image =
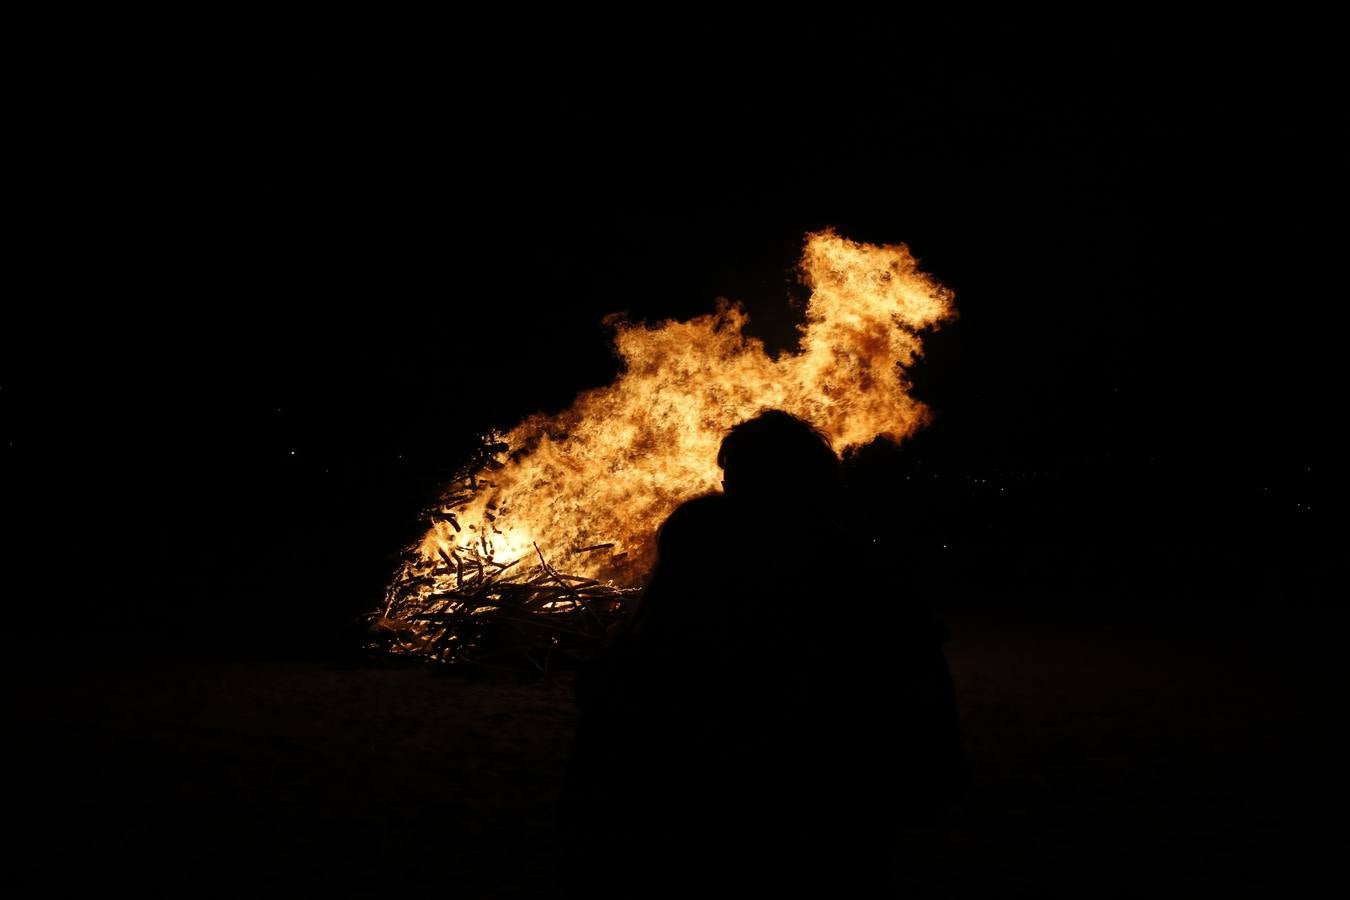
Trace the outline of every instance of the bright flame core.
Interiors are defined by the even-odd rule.
[[[782,409],[813,424],[840,453],[882,437],[899,442],[927,421],[927,408],[909,396],[906,370],[921,352],[920,332],[954,316],[951,291],[920,271],[905,245],[867,245],[824,231],[808,235],[799,271],[811,291],[798,352],[770,359],[761,342],[742,333],[748,318],[740,306],[721,300],[715,314],[652,325],[610,319],[623,369],[613,384],[579,394],[572,407],[557,415],[533,414],[500,439],[509,448],[500,468],[451,485],[433,516],[433,523],[394,582],[427,577],[441,563],[464,556],[506,563],[535,553],[536,543],[559,569],[625,586],[640,585],[654,561],[655,536],[661,523],[681,502],[721,487],[716,457],[721,440],[732,426],[770,408]]]

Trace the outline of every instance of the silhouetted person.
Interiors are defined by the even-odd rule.
[[[630,627],[578,681],[580,717],[564,811],[568,878],[575,894],[642,896],[719,888],[763,892],[864,891],[884,886],[888,855],[901,825],[929,818],[961,791],[963,772],[955,705],[937,628],[904,593],[904,560],[877,560],[866,540],[850,531],[838,459],[822,436],[786,412],[769,411],[732,429],[718,452],[725,492],[691,500],[672,513],[659,532],[657,565]]]

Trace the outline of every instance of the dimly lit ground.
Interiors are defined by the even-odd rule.
[[[6,681],[7,807],[14,841],[5,874],[32,892],[60,895],[75,889],[151,888],[189,895],[439,895],[465,897],[549,897],[554,863],[549,831],[574,718],[568,684],[477,683],[416,666],[247,661],[168,650],[128,658],[115,651],[66,658],[53,646],[36,660],[11,661]],[[897,869],[935,897],[1311,896],[1318,871],[1330,865],[1346,795],[1342,680],[1319,622],[1262,622],[1252,615],[1220,628],[1197,617],[1145,625],[1138,611],[1116,617],[1099,597],[1090,617],[1063,606],[952,613],[949,655],[960,690],[976,784],[969,803],[952,821],[913,837],[899,852]],[[595,877],[605,878],[604,854],[596,849]]]

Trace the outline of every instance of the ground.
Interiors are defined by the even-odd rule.
[[[183,895],[316,896],[441,894],[460,897],[547,897],[554,892],[554,812],[575,717],[569,681],[503,684],[390,661],[328,662],[232,658],[178,647],[127,654],[107,644],[100,650],[51,647],[11,659],[7,682],[9,843],[6,881],[24,894],[104,893],[120,886]],[[948,656],[957,682],[974,778],[970,798],[947,822],[909,834],[896,850],[895,871],[908,897],[1313,896],[1317,877],[1331,864],[1346,798],[1340,667],[1326,642],[1289,627],[1264,628],[1254,617],[1219,629],[1206,615],[1161,624],[1096,603],[1090,615],[1069,604],[1036,610],[1020,605],[953,612]],[[605,877],[604,850],[596,848],[595,877]]]

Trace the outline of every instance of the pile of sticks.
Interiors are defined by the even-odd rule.
[[[637,589],[617,588],[594,579],[566,574],[553,567],[536,544],[534,556],[503,563],[475,549],[440,552],[440,561],[430,566],[407,567],[389,588],[384,609],[371,617],[371,649],[453,665],[548,673],[580,663],[607,644],[635,606]],[[608,544],[583,550],[607,549]]]

